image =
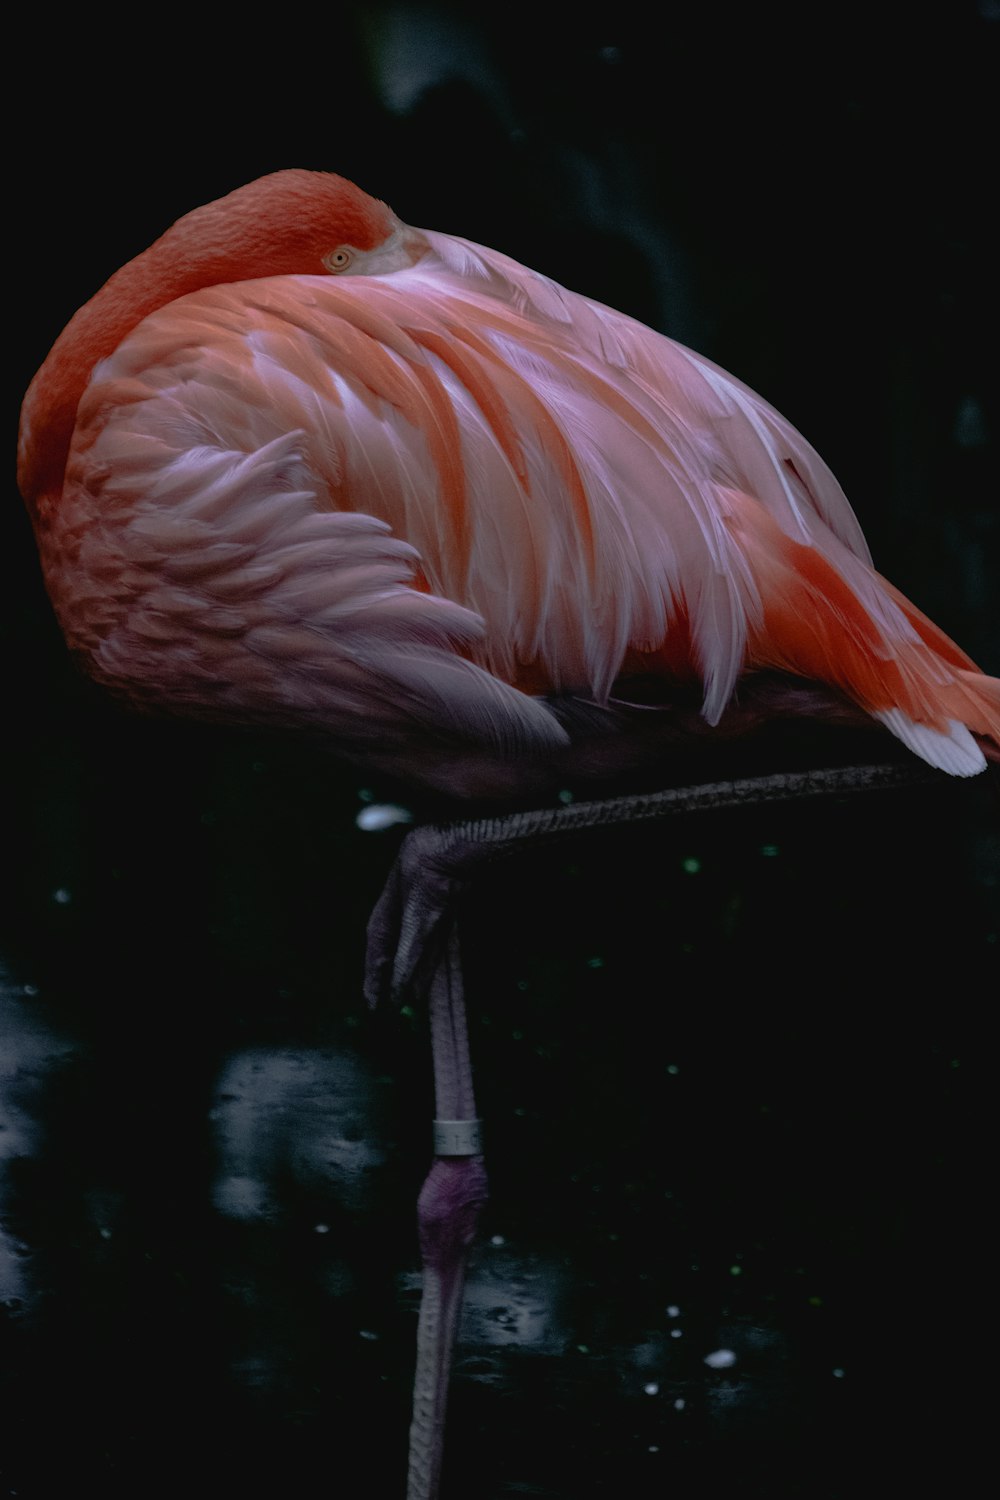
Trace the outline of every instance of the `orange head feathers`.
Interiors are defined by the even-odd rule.
[[[390,236],[399,223],[388,207],[339,175],[301,169],[289,169],[269,174],[183,216],[152,246],[151,254],[194,287],[273,275],[318,274],[347,268],[333,260],[337,250],[372,251]]]

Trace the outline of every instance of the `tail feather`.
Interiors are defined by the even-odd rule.
[[[955,776],[966,777],[980,773],[986,766],[986,759],[969,730],[957,720],[950,720],[945,731],[911,720],[897,708],[875,712],[873,716],[880,721],[918,756],[934,767]]]
[[[743,496],[744,523],[737,526],[764,603],[760,620],[750,624],[747,659],[748,668],[775,668],[836,686],[929,764],[956,776],[972,776],[986,768],[986,756],[1000,759],[1000,680],[984,675],[967,656],[900,593],[834,541],[819,548],[792,539],[759,513],[754,501]]]

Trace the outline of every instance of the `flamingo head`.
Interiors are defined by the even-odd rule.
[[[61,483],[79,400],[96,362],[110,354],[143,317],[183,295],[212,285],[286,275],[377,274],[406,269],[427,251],[425,236],[401,222],[384,202],[373,198],[342,176],[302,169],[289,169],[267,175],[181,217],[148,249],[120,269],[68,324],[32,383],[23,404],[19,451],[19,484],[36,520],[43,495],[56,496]]]
[[[289,168],[263,177],[189,213],[175,223],[147,253],[186,281],[246,280],[266,276],[300,274],[369,274],[404,268],[420,256],[420,236],[401,222],[386,205],[336,174]]]

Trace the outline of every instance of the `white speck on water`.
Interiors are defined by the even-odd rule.
[[[504,1235],[496,1234],[491,1237],[490,1243],[493,1247],[501,1247],[506,1243]]]
[[[736,1364],[737,1356],[733,1351],[728,1349],[719,1349],[704,1357],[704,1363],[712,1368],[721,1369],[728,1368]]]
[[[840,1379],[844,1377],[846,1371],[841,1367],[835,1367],[832,1371],[832,1375],[836,1378]]]
[[[325,1234],[329,1233],[329,1226],[324,1223],[319,1223],[314,1226],[314,1232],[318,1234]]]
[[[62,887],[55,890],[52,894],[52,898],[57,904],[64,905],[69,904],[72,898],[71,893],[67,888]]]
[[[678,1065],[674,1064],[668,1064],[666,1068],[667,1073],[673,1076],[678,1075],[680,1070]]]
[[[26,984],[22,986],[22,992],[25,996],[34,997],[38,995],[39,991],[38,987],[32,984]]]
[[[670,1338],[678,1339],[683,1336],[683,1332],[680,1328],[676,1328],[671,1330]]]
[[[568,805],[574,802],[574,794],[569,790],[561,790],[558,794],[558,801],[564,805]]]
[[[357,827],[363,831],[381,831],[399,824],[407,824],[413,822],[413,814],[407,809],[395,804],[378,804],[372,803],[362,808],[357,814],[355,820]]]
[[[101,1238],[108,1241],[112,1236],[112,1230],[106,1227],[102,1227],[99,1232]]]
[[[654,1396],[658,1394],[659,1390],[659,1386],[657,1382],[651,1381],[645,1384],[643,1388],[645,1393],[650,1396]]]
[[[377,1332],[362,1329],[358,1331],[361,1338],[367,1341],[378,1341],[379,1335]]]
[[[658,1453],[660,1450],[658,1445],[649,1445],[648,1452],[652,1454]]]
[[[680,1309],[678,1305],[672,1304],[667,1306],[666,1311],[666,1315],[671,1318],[677,1318],[680,1314]]]
[[[673,1406],[675,1410],[680,1411],[684,1409],[686,1404],[684,1398],[679,1398],[674,1401]]]
[[[687,857],[681,861],[682,868],[686,873],[693,874],[698,873],[701,869],[701,861],[695,857]]]

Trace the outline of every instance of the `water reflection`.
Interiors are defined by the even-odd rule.
[[[415,1207],[427,1136],[408,1081],[427,1055],[406,1045],[388,1068],[370,1036],[359,1047],[294,1040],[216,1049],[192,1020],[165,1050],[162,1014],[143,1033],[125,1011],[112,1027],[79,1032],[81,1010],[9,981],[0,994],[0,1294],[20,1338],[5,1375],[12,1430],[28,1448],[21,1493],[71,1493],[63,1467],[68,1458],[117,1500],[148,1494],[151,1456],[174,1453],[171,1493],[186,1493],[186,1476],[204,1448],[248,1498],[285,1493],[323,1462],[337,1479],[360,1450],[370,1465],[368,1494],[401,1492],[418,1296]],[[448,1427],[452,1495],[487,1500],[521,1492],[562,1500],[616,1492],[652,1500],[669,1478],[691,1493],[719,1489],[760,1455],[780,1469],[770,1494],[797,1497],[801,1458],[814,1439],[858,1428],[858,1405],[874,1387],[883,1421],[884,1318],[894,1305],[852,1271],[851,1245],[821,1277],[836,1180],[821,1157],[808,1278],[786,1254],[795,1221],[745,1254],[733,1226],[774,1220],[765,1182],[756,1180],[736,1209],[727,1165],[753,1116],[743,1097],[718,1084],[719,1054],[706,1047],[685,1051],[681,1078],[696,1080],[681,1120],[687,1133],[644,1132],[656,1158],[646,1171],[635,1154],[623,1194],[618,1142],[587,1151],[551,1136],[549,1154],[526,1152],[524,1141],[544,1138],[514,1114],[505,1148],[503,1116],[495,1108],[494,1199],[470,1268]],[[493,1097],[509,1101],[514,1067],[503,1060],[503,1033],[494,1025],[480,1040],[481,1076],[500,1070]],[[539,1001],[516,1020],[540,1046],[550,1040]],[[922,1377],[905,1375],[889,1396],[908,1415]],[[540,1086],[573,1079],[533,1048]],[[670,1140],[677,1195],[663,1198],[662,1140]],[[586,1119],[575,1096],[548,1116]],[[808,1492],[841,1500],[842,1491],[809,1478]],[[851,1182],[863,1173],[868,1143],[851,1155]],[[874,1111],[883,1109],[882,1072],[869,1081]],[[601,1098],[615,1080],[602,1077],[584,1096]],[[714,1117],[722,1109],[727,1127],[715,1149]],[[823,1139],[808,1115],[813,1157]],[[782,1175],[782,1197],[802,1174]]]
[[[251,1221],[277,1216],[290,1186],[328,1192],[347,1210],[361,1212],[370,1196],[370,1175],[385,1160],[372,1103],[375,1091],[371,1074],[357,1055],[333,1049],[249,1049],[229,1056],[219,1077],[212,1117],[218,1164],[212,1187],[213,1202],[220,1213],[233,1220]],[[318,1221],[315,1231],[324,1233],[330,1226]]]
[[[29,1308],[37,1292],[32,1273],[32,1247],[11,1228],[12,1179],[22,1165],[37,1157],[44,1143],[39,1116],[39,1103],[54,1071],[73,1050],[73,1042],[57,1035],[38,1012],[36,986],[14,983],[5,969],[0,966],[0,1303],[12,1314]]]

